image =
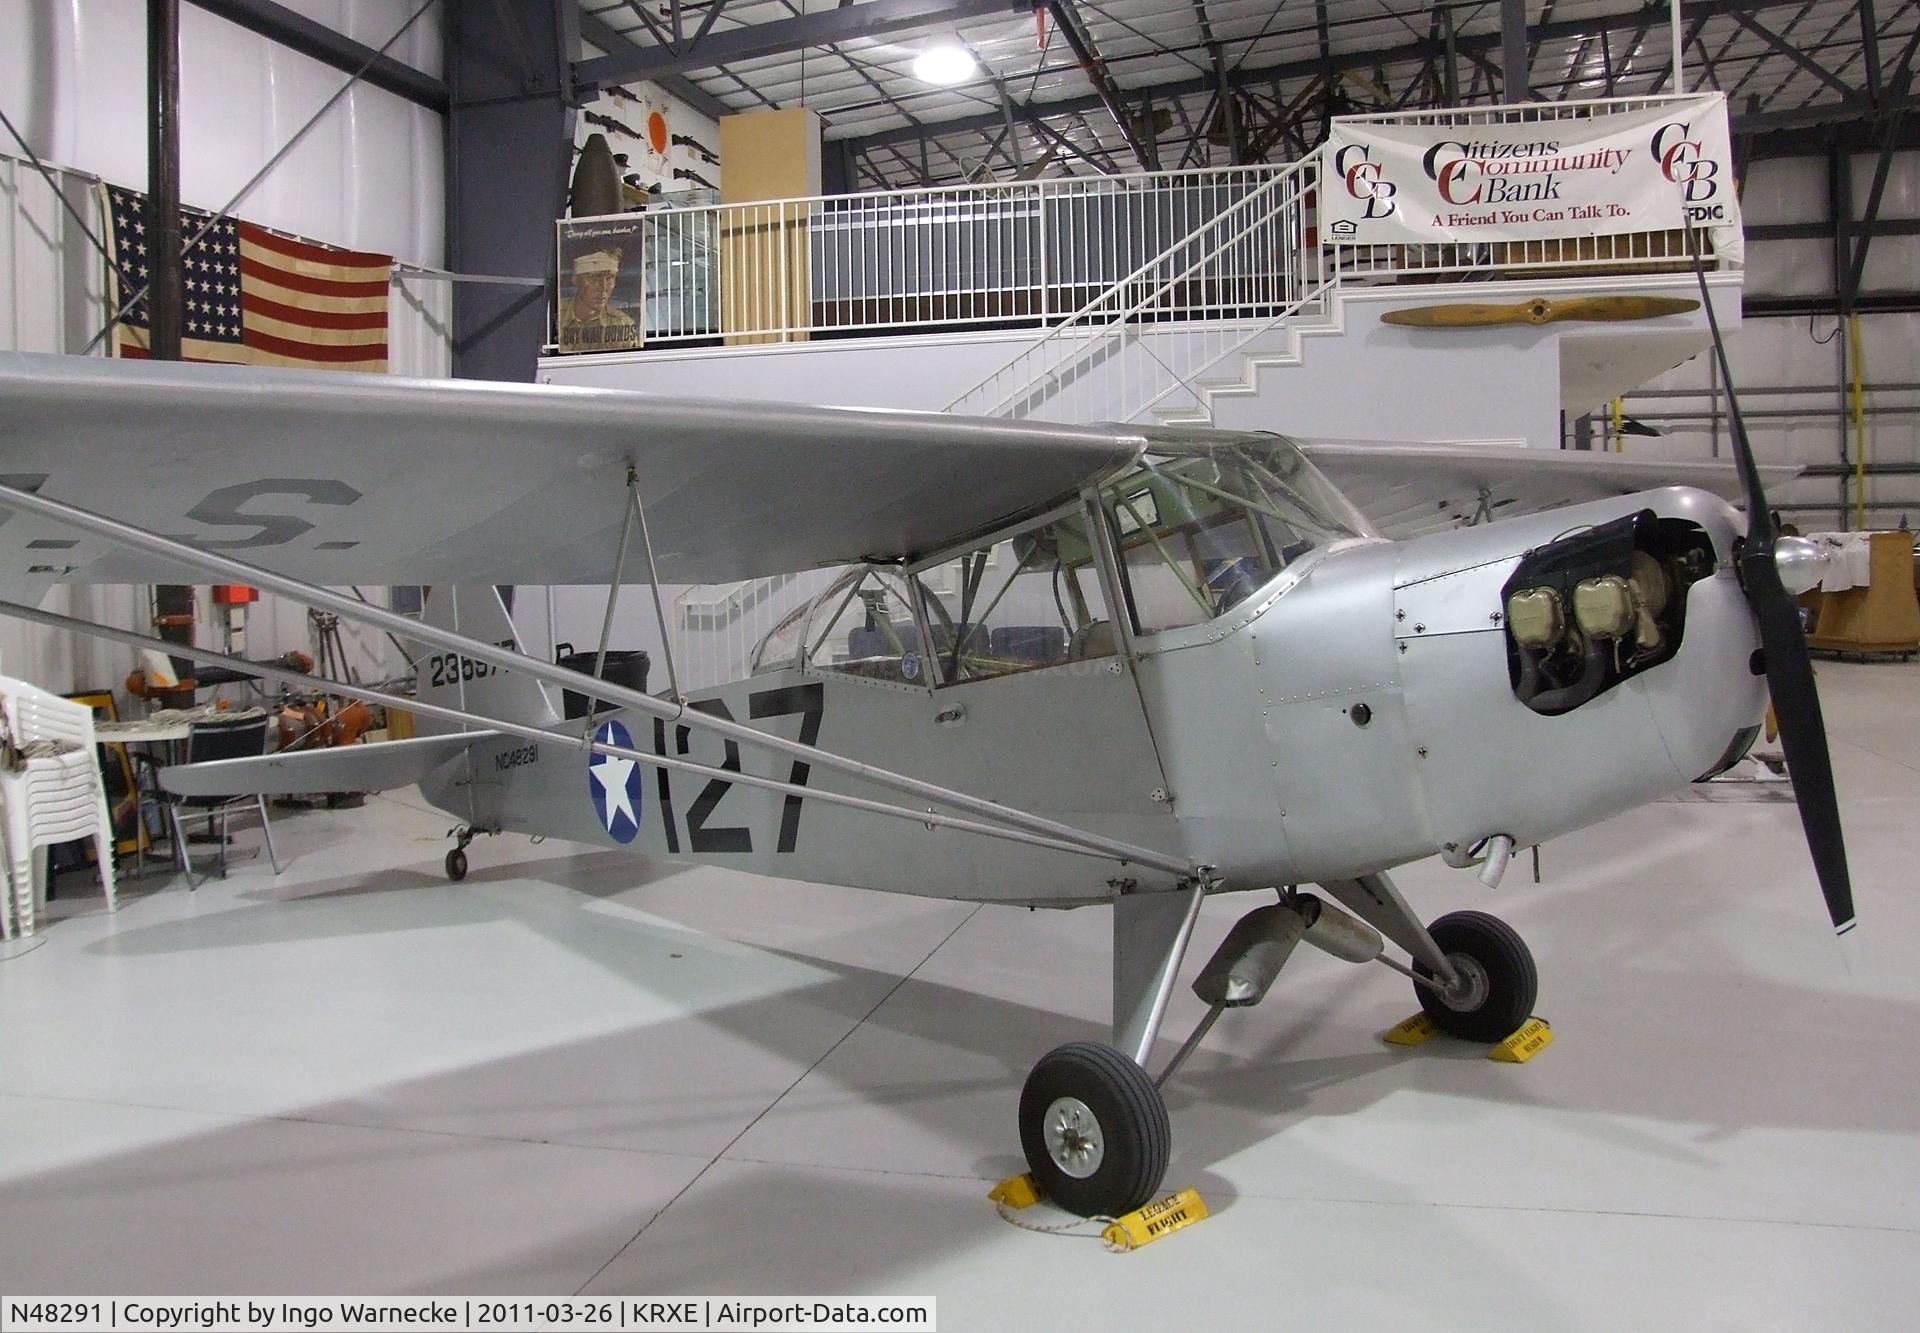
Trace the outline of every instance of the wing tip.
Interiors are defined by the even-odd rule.
[[[1834,928],[1836,937],[1844,936],[1853,930],[1857,924],[1857,918],[1850,916],[1842,922],[1836,923]]]

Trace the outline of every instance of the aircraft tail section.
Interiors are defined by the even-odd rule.
[[[533,678],[432,646],[415,643],[409,646],[416,659],[417,697],[422,701],[508,720],[548,726],[561,716],[554,695]],[[491,585],[464,586],[440,585],[429,589],[423,616],[425,623],[494,645],[524,651],[499,591]],[[454,724],[421,716],[417,724],[418,735],[436,735],[458,730]]]

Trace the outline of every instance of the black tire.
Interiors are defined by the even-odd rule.
[[[1460,911],[1441,917],[1428,927],[1439,948],[1464,972],[1476,970],[1471,1004],[1458,1004],[1428,986],[1416,984],[1414,988],[1425,1013],[1445,1033],[1474,1042],[1495,1043],[1512,1034],[1532,1016],[1538,993],[1537,969],[1529,948],[1513,929],[1495,916],[1476,911]],[[1416,959],[1413,969],[1424,976],[1434,976],[1432,970]]]
[[[1020,1139],[1032,1176],[1043,1194],[1064,1209],[1082,1216],[1114,1216],[1134,1210],[1152,1199],[1163,1178],[1170,1157],[1171,1135],[1165,1104],[1152,1080],[1139,1065],[1113,1048],[1093,1042],[1073,1042],[1054,1049],[1037,1063],[1023,1086],[1019,1110]],[[1074,1175],[1056,1159],[1047,1139],[1047,1120],[1064,1099],[1074,1099],[1091,1115],[1100,1139],[1099,1156],[1085,1175]]]
[[[457,848],[449,851],[445,859],[445,871],[451,881],[458,882],[464,879],[468,869],[467,858],[464,850]]]

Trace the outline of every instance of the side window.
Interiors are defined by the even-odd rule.
[[[928,667],[905,584],[897,571],[869,566],[840,581],[817,599],[807,629],[808,647],[806,658],[814,667],[900,683],[926,685]]]
[[[1153,483],[1151,475],[1135,474],[1109,490],[1109,501],[1131,595],[1136,631],[1144,634],[1196,624],[1213,617],[1212,604],[1205,592],[1205,580],[1183,535],[1179,514],[1184,510],[1183,491]],[[1163,517],[1163,499],[1169,512]]]
[[[1018,532],[966,554],[917,571],[942,684],[960,683],[1115,654],[1117,645],[1084,513],[1075,511]]]

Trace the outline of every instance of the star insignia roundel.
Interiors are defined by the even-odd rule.
[[[643,793],[641,765],[633,759],[605,753],[595,753],[589,763],[589,784],[596,814],[607,833],[622,844],[630,842],[638,835]],[[634,748],[630,734],[620,722],[611,720],[595,730],[596,742],[628,749]]]

